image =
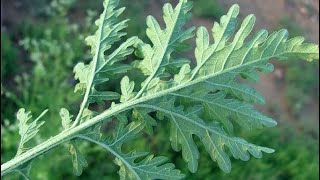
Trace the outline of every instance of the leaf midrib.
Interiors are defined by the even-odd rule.
[[[100,66],[97,70],[95,70],[94,76],[100,72],[101,72],[102,69],[118,54],[116,53],[115,52],[117,52],[118,52],[122,50],[122,48],[126,47],[127,45],[128,44],[129,44],[136,39],[136,37],[132,37],[130,38],[115,50],[106,61],[102,64]],[[117,24],[120,25],[120,24],[121,23]],[[106,72],[105,70],[104,72]]]
[[[201,68],[210,57],[211,55],[209,56],[207,56],[207,58],[203,60],[201,58],[201,61],[199,65],[197,66],[196,67],[192,76],[191,79],[194,79],[195,77],[198,73]],[[223,31],[221,32],[223,32],[221,36],[213,45],[212,43],[212,47],[214,47],[213,51],[212,49],[212,54],[215,52],[218,46],[221,42],[222,38],[223,37],[226,30],[228,26],[228,23],[224,28],[223,26]],[[226,16],[229,18],[226,21],[229,23],[232,17],[232,13],[230,16]],[[205,48],[203,51],[204,52],[210,48],[211,47],[210,43],[206,50]],[[200,56],[203,57],[203,54]],[[216,43],[216,47],[215,45]]]
[[[168,34],[166,34],[166,37],[169,37],[165,40],[167,40],[165,43],[165,49],[163,46],[161,42],[160,40],[160,42],[163,52],[160,57],[156,58],[161,60],[158,61],[158,63],[151,75],[147,78],[146,83],[144,83],[144,85],[138,93],[134,99],[139,98],[145,90],[146,89],[148,85],[157,73],[159,69],[160,68],[165,55],[166,55],[170,44],[170,40],[172,39],[172,36],[174,32],[176,26],[179,19],[179,18],[181,11],[181,7],[184,5],[179,3],[177,6],[181,5],[180,6],[178,10],[178,14],[175,19],[171,29],[169,29],[170,30]],[[154,53],[151,59],[153,58],[155,54]],[[159,38],[158,34],[156,37]],[[168,26],[167,28],[168,30]],[[163,32],[165,32],[164,30]]]
[[[256,95],[254,94],[256,93],[250,93],[242,89],[235,86],[232,86],[228,84],[232,83],[232,79],[229,83],[224,84],[220,83],[216,83],[208,81],[206,81],[204,82],[212,85],[224,87],[232,89],[231,90],[238,99],[241,99],[241,97],[234,92],[234,88],[235,89],[243,93],[243,94],[247,94],[254,97],[254,98],[260,102],[265,102],[263,101],[265,100],[260,97]]]
[[[201,98],[197,98],[193,96],[189,96],[181,94],[175,93],[168,93],[175,96],[183,97],[199,101],[204,103],[208,105],[211,104],[218,106],[222,108],[227,109],[234,112],[238,114],[243,114],[241,115],[245,116],[261,120],[261,121],[265,121],[264,119],[260,117],[256,117],[246,113],[240,110],[240,108],[249,107],[251,107],[247,105],[243,105],[239,107],[237,108],[239,109],[233,109],[229,107],[226,105],[214,102],[215,101],[209,101],[205,99]]]
[[[171,115],[173,114],[175,116],[185,120],[191,123],[195,124],[200,127],[206,130],[216,134],[236,143],[238,143],[242,144],[246,146],[252,147],[255,148],[260,146],[253,145],[249,143],[245,143],[236,141],[230,137],[227,136],[211,129],[206,126],[199,123],[187,117],[173,111],[168,110],[160,107],[146,104],[141,104],[136,106],[141,107],[148,108],[160,111],[167,113]]]
[[[104,24],[106,20],[107,11],[108,7],[105,7],[105,8],[102,15],[103,19],[101,23],[102,23],[98,30],[99,32],[99,45],[95,48],[97,48],[92,62],[91,72],[89,76],[90,77],[89,81],[86,82],[88,83],[87,85],[85,95],[81,104],[80,109],[76,118],[76,119],[73,124],[72,127],[75,127],[79,122],[83,113],[83,112],[87,105],[92,86],[94,80],[95,74],[96,69],[99,56],[101,48],[101,36],[102,38]],[[108,2],[107,6],[111,5]]]

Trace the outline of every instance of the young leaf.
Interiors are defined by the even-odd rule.
[[[17,113],[17,119],[19,122],[19,133],[21,137],[19,145],[17,152],[17,156],[21,154],[25,151],[25,144],[31,139],[38,133],[39,129],[44,123],[44,121],[42,121],[38,122],[38,121],[41,117],[45,115],[45,114],[48,110],[43,111],[36,119],[29,123],[28,121],[32,118],[30,110],[28,113],[24,108],[21,108]]]
[[[73,116],[69,114],[69,111],[67,109],[63,108],[61,108],[59,114],[62,120],[62,125],[64,129],[68,129],[71,125],[72,119]]]
[[[163,31],[160,26],[153,16],[147,16],[147,24],[148,28],[146,32],[153,45],[153,46],[141,42],[136,44],[138,49],[136,53],[139,57],[144,58],[140,61],[136,62],[136,67],[140,69],[148,78],[143,82],[142,87],[137,96],[139,96],[146,92],[144,92],[152,81],[157,78],[164,76],[165,72],[165,67],[172,66],[171,64],[174,64],[175,59],[170,55],[175,51],[180,50],[183,46],[185,47],[184,41],[189,39],[193,36],[194,26],[182,32],[182,28],[187,21],[191,16],[190,12],[189,12],[192,7],[192,3],[184,0],[181,0],[179,4],[174,8],[168,3],[164,5],[163,10],[164,16],[164,20],[166,27]]]
[[[90,66],[86,65],[83,63],[78,63],[74,68],[73,72],[75,73],[75,80],[79,80],[79,82],[80,83],[76,84],[74,92],[79,92],[84,93],[87,85],[88,80],[88,76],[91,70],[90,71]]]
[[[131,82],[127,76],[126,76],[124,77],[123,77],[120,83],[121,85],[121,93],[122,93],[121,97],[120,102],[125,102],[133,98],[134,96],[133,90],[134,90],[135,83],[132,80]]]

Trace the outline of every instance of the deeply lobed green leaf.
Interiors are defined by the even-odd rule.
[[[220,22],[215,22],[212,31],[214,42],[210,45],[210,37],[206,28],[201,27],[196,31],[195,66],[191,65],[189,60],[177,56],[177,53],[190,48],[186,40],[193,37],[194,27],[184,30],[183,28],[190,16],[191,3],[186,0],[180,0],[175,8],[166,3],[163,8],[165,27],[163,30],[154,17],[148,15],[146,33],[152,44],[148,44],[138,40],[133,44],[136,49],[134,54],[141,59],[134,62],[133,66],[141,71],[146,77],[138,92],[134,92],[136,84],[133,77],[124,76],[121,81],[121,93],[120,104],[131,103],[137,99],[138,103],[134,103],[127,109],[133,109],[131,117],[139,122],[144,122],[147,132],[151,135],[156,124],[155,117],[151,116],[151,112],[156,112],[171,121],[171,132],[170,139],[172,147],[175,151],[182,151],[183,159],[188,163],[189,171],[197,172],[200,155],[193,138],[194,135],[198,136],[213,160],[217,162],[221,169],[226,172],[231,172],[231,162],[228,155],[229,150],[234,158],[246,161],[250,158],[250,154],[257,158],[262,158],[262,152],[271,153],[275,150],[252,144],[234,134],[234,124],[239,124],[245,131],[266,126],[271,128],[277,124],[274,120],[255,110],[251,104],[256,103],[263,104],[265,101],[261,94],[247,85],[241,84],[236,81],[238,76],[249,80],[258,81],[259,77],[258,72],[268,73],[273,71],[273,66],[267,62],[271,58],[285,59],[295,57],[309,60],[318,59],[318,47],[313,44],[303,43],[303,38],[297,37],[287,41],[288,34],[286,30],[281,30],[268,35],[267,30],[260,30],[251,37],[251,32],[254,26],[255,19],[254,15],[247,16],[238,28],[239,5],[232,6],[226,15],[221,17]],[[122,176],[130,179],[132,175],[126,171],[130,171],[127,164],[120,170]],[[128,122],[126,117],[129,113],[115,116],[123,122]],[[126,164],[118,156],[117,164]],[[105,68],[110,68],[113,64],[106,64]],[[142,97],[147,100],[139,101]],[[115,102],[112,107],[116,107]]]
[[[96,22],[98,29],[94,35],[87,37],[86,42],[91,48],[92,60],[89,64],[79,63],[74,67],[75,79],[80,81],[75,88],[75,92],[80,91],[84,93],[84,99],[74,123],[68,109],[61,109],[60,114],[64,129],[62,133],[71,133],[64,138],[71,138],[69,149],[72,159],[75,174],[79,176],[88,164],[75,143],[76,138],[90,141],[104,148],[116,157],[115,163],[120,166],[119,173],[121,179],[180,179],[184,177],[165,157],[155,157],[149,153],[132,151],[128,153],[122,152],[122,145],[134,141],[143,129],[151,136],[158,119],[168,119],[171,125],[169,140],[174,151],[182,151],[182,156],[188,165],[189,170],[193,173],[197,171],[200,155],[193,136],[198,137],[211,157],[224,172],[231,172],[231,164],[229,153],[236,159],[247,161],[251,155],[257,158],[261,158],[263,153],[271,153],[275,150],[250,143],[236,134],[235,123],[245,130],[266,127],[272,127],[276,125],[276,121],[259,112],[253,108],[252,103],[264,104],[265,100],[253,87],[237,82],[238,77],[257,82],[261,73],[269,73],[273,71],[273,65],[267,62],[270,58],[275,58],[283,60],[296,58],[310,60],[319,59],[318,45],[305,43],[303,37],[288,38],[288,31],[280,30],[269,35],[265,29],[251,35],[255,20],[254,15],[246,16],[240,25],[238,21],[239,5],[232,6],[226,15],[221,17],[220,22],[215,22],[212,31],[213,42],[211,45],[209,31],[203,27],[198,28],[196,34],[195,65],[191,64],[190,60],[179,56],[190,47],[188,40],[194,36],[194,27],[185,30],[184,26],[191,16],[192,3],[186,0],[182,0],[174,7],[168,3],[163,6],[163,18],[165,27],[163,29],[154,17],[148,15],[146,33],[151,43],[150,45],[135,37],[130,37],[120,43],[126,34],[123,30],[127,25],[127,20],[118,20],[124,8],[116,8],[120,0],[105,0],[103,13]],[[46,111],[30,124],[26,122],[32,117],[22,109],[17,117],[20,122],[21,147],[36,134],[43,122],[36,122]],[[112,136],[106,139],[101,137],[100,129],[98,125],[102,120],[110,121],[114,118],[119,120]],[[98,89],[98,85],[122,76],[119,92]],[[106,101],[113,101],[110,108],[100,114],[91,110],[89,105],[96,102],[102,104]],[[139,69],[145,78],[141,84],[137,83],[136,77],[130,77],[125,73],[133,68]],[[138,60],[129,65],[123,62],[135,51]],[[19,149],[17,155],[22,154]]]
[[[189,63],[182,65],[178,74],[168,74],[167,67],[160,64],[171,60],[174,64],[174,59],[164,57],[160,60],[153,60],[161,56],[154,56],[154,52],[166,54],[169,49],[169,55],[178,50],[166,45],[173,37],[163,35],[171,29],[180,29],[185,22],[183,18],[179,23],[169,24],[178,27],[168,27],[168,22],[166,29],[162,30],[153,18],[147,20],[147,34],[154,46],[146,45],[138,46],[137,54],[144,58],[137,67],[147,76],[138,95],[155,97],[163,91],[162,98],[136,105],[141,108],[152,109],[163,114],[171,121],[171,139],[173,149],[177,151],[182,150],[183,158],[187,162],[190,172],[196,172],[198,165],[199,154],[192,135],[197,135],[201,140],[214,161],[226,172],[231,171],[231,162],[224,147],[225,145],[236,159],[248,160],[250,154],[258,158],[262,157],[262,152],[270,153],[274,150],[249,143],[233,134],[233,124],[237,123],[246,130],[264,127],[262,126],[272,127],[277,124],[274,120],[256,111],[249,103],[264,103],[264,99],[255,89],[236,83],[237,75],[247,79],[257,81],[259,77],[257,70],[264,73],[273,72],[273,66],[267,62],[271,58],[278,58],[283,59],[295,57],[310,60],[319,58],[318,46],[314,44],[303,43],[303,39],[299,37],[287,40],[288,34],[286,30],[282,30],[272,33],[269,37],[266,30],[259,31],[249,39],[255,20],[254,14],[247,16],[238,28],[238,23],[239,5],[233,5],[228,13],[220,19],[220,23],[215,23],[212,30],[214,43],[210,44],[209,32],[202,26],[197,31],[195,55],[197,65],[192,69]],[[189,8],[185,8],[186,12],[178,8],[189,7],[188,1],[180,1],[175,10],[181,12],[169,11],[173,14],[188,13]],[[176,104],[180,108],[175,108]],[[166,15],[164,11],[164,20]],[[182,108],[184,106],[189,108]]]

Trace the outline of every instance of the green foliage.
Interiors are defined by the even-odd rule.
[[[1,81],[5,76],[12,75],[16,70],[16,65],[17,51],[12,42],[8,34],[6,33],[1,31]]]
[[[215,0],[195,0],[194,2],[194,6],[193,11],[194,15],[200,17],[209,17],[218,18],[223,15],[224,11],[224,7]]]
[[[281,18],[279,24],[280,25],[286,27],[290,32],[290,36],[292,37],[301,35],[305,35],[303,33],[303,30],[301,26],[298,25],[300,24],[295,23],[293,20],[286,16],[286,17]]]
[[[288,101],[289,104],[292,104],[292,109],[293,113],[295,116],[299,116],[299,112],[301,112],[301,110],[306,103],[310,103],[313,97],[319,97],[319,89],[318,85],[319,81],[319,77],[317,76],[311,75],[313,74],[317,74],[319,70],[319,63],[315,62],[313,62],[309,64],[303,64],[299,62],[294,62],[290,65],[287,65],[285,69],[286,71],[285,81],[287,85],[286,90],[286,97]],[[301,69],[305,69],[303,70],[310,72],[314,72],[311,74],[306,74],[302,77],[300,74]]]
[[[33,78],[19,74],[16,78],[16,83],[19,85],[17,89],[21,92],[22,106],[28,107],[32,112],[39,113],[39,106],[50,109],[47,120],[49,123],[43,126],[47,127],[46,132],[42,134],[43,137],[47,137],[57,133],[57,128],[48,128],[51,126],[57,127],[61,124],[56,120],[56,115],[59,111],[61,106],[69,106],[77,102],[78,98],[74,94],[72,90],[73,84],[72,78],[68,72],[79,58],[84,58],[86,55],[83,45],[79,42],[81,38],[82,33],[80,28],[73,24],[69,24],[66,14],[71,2],[72,1],[59,1],[52,1],[52,2],[48,9],[48,22],[37,23],[37,27],[30,23],[24,24],[22,30],[25,38],[19,42],[25,50],[30,53],[30,59],[32,63],[32,67],[28,73],[32,73]]]
[[[275,150],[250,143],[241,137],[240,130],[247,132],[267,126],[272,127],[277,124],[274,120],[253,109],[252,103],[263,103],[264,99],[256,90],[248,86],[237,82],[238,77],[254,81],[259,79],[258,71],[264,73],[273,72],[273,66],[267,62],[272,58],[277,58],[282,60],[296,58],[311,61],[319,58],[318,46],[310,43],[304,43],[303,37],[295,37],[288,40],[288,32],[284,30],[277,31],[268,36],[267,30],[261,30],[249,37],[253,28],[255,20],[254,15],[250,15],[245,18],[238,29],[238,23],[239,5],[233,5],[226,15],[222,16],[219,23],[215,23],[212,29],[213,42],[211,45],[209,34],[206,28],[202,27],[198,28],[196,33],[195,64],[191,64],[191,60],[180,57],[183,53],[190,49],[190,40],[194,35],[195,27],[184,29],[185,25],[191,16],[192,3],[186,0],[182,0],[174,7],[168,3],[163,6],[164,29],[153,16],[148,16],[146,34],[151,43],[147,44],[137,37],[124,38],[126,34],[123,30],[127,27],[127,20],[119,20],[124,8],[117,8],[119,0],[105,0],[103,4],[104,10],[95,24],[99,27],[95,34],[86,38],[86,42],[91,48],[92,61],[88,63],[79,63],[74,67],[75,79],[80,82],[75,86],[75,92],[81,91],[84,95],[79,112],[74,120],[67,109],[61,109],[60,114],[64,130],[59,134],[36,146],[32,149],[24,152],[1,166],[1,175],[6,174],[19,168],[21,164],[27,164],[40,155],[64,142],[69,143],[69,152],[71,153],[74,172],[78,176],[89,164],[78,147],[77,141],[84,140],[95,143],[112,154],[115,158],[114,163],[121,167],[118,172],[121,179],[179,179],[186,177],[171,163],[166,163],[167,158],[138,152],[133,148],[128,148],[130,152],[124,152],[123,144],[132,144],[144,128],[149,135],[153,135],[153,127],[158,126],[157,120],[169,120],[171,125],[169,138],[173,150],[177,152],[182,151],[182,158],[188,164],[188,168],[191,173],[195,173],[198,169],[200,156],[200,141],[203,145],[205,150],[224,172],[231,172],[231,161],[229,155],[247,162],[251,155],[257,158],[262,158],[262,152],[271,153]],[[113,133],[112,137],[102,133],[101,128],[103,122],[115,122],[115,128],[111,128]],[[121,94],[115,88],[111,89],[103,86],[112,79],[119,82]],[[140,83],[136,77],[131,77],[129,71],[140,71],[144,76],[144,80]],[[131,64],[126,61],[134,51],[136,60]],[[104,111],[97,113],[93,107],[97,102]],[[36,62],[39,57],[36,53],[33,57]],[[56,48],[54,45],[45,51]],[[107,109],[105,103],[110,104]]]
[[[145,24],[146,8],[150,7],[151,3],[153,3],[152,1],[146,0],[140,0],[139,3],[133,3],[129,1],[120,1],[120,6],[125,7],[129,7],[123,12],[123,16],[126,17],[128,17],[132,20],[128,21],[128,27],[131,27],[127,29],[126,30],[129,36],[137,36],[141,39],[145,40],[146,39],[146,35],[144,31],[146,25]]]
[[[80,99],[73,92],[73,87],[74,81],[69,73],[74,65],[75,61],[86,57],[83,43],[80,41],[84,33],[81,33],[88,27],[78,27],[74,24],[70,24],[66,16],[69,9],[68,5],[63,5],[64,1],[54,1],[55,5],[47,7],[49,14],[43,17],[45,21],[33,22],[27,20],[18,27],[21,35],[24,39],[20,41],[21,47],[25,49],[30,55],[30,61],[27,56],[18,60],[19,66],[7,59],[0,62],[5,62],[15,66],[15,70],[13,74],[15,82],[3,83],[2,90],[3,91],[1,101],[5,114],[1,116],[3,129],[10,129],[1,135],[5,141],[2,140],[1,152],[5,152],[2,157],[2,163],[10,159],[17,146],[18,136],[13,133],[13,129],[18,127],[18,121],[14,121],[15,119],[14,115],[17,108],[24,107],[36,114],[40,114],[44,108],[51,109],[43,119],[46,123],[44,124],[36,137],[30,140],[30,145],[40,142],[55,134],[61,130],[59,121],[57,121],[57,114],[62,106],[70,107]],[[53,180],[57,175],[57,171],[72,173],[72,169],[58,167],[53,164],[47,162],[59,162],[71,158],[64,152],[54,151],[49,157],[41,158],[37,161],[33,162],[32,166],[40,170],[36,172],[30,171],[30,177],[38,179],[48,178]],[[5,50],[3,55],[8,54]],[[33,78],[29,78],[32,73]],[[12,113],[8,114],[12,108]],[[69,108],[73,110],[76,108]]]
[[[12,93],[10,93],[4,85],[5,83],[9,83],[8,79],[11,79],[14,74],[20,70],[20,69],[17,65],[17,57],[18,53],[16,48],[13,43],[9,34],[3,31],[1,31],[1,107],[14,107],[11,109],[6,109],[6,111],[1,111],[1,117],[7,117],[12,116],[13,118],[13,115],[18,107],[10,100],[11,98],[16,99]]]

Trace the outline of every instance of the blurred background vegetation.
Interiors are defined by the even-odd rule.
[[[36,117],[46,108],[50,109],[45,119],[46,123],[33,143],[38,143],[61,131],[58,113],[60,108],[66,107],[75,115],[81,100],[81,95],[73,93],[74,81],[72,72],[73,66],[79,61],[90,61],[88,50],[84,42],[84,38],[95,31],[94,21],[102,9],[102,0],[92,1],[76,0],[1,0],[1,164],[14,156],[19,138],[15,113],[19,108],[24,107]],[[267,104],[258,108],[270,116],[278,120],[279,125],[275,128],[243,133],[242,136],[255,143],[276,149],[276,153],[269,155],[264,155],[263,159],[252,159],[245,163],[234,159],[232,173],[224,174],[201,147],[200,168],[196,174],[189,174],[180,154],[172,151],[167,139],[167,133],[162,129],[168,129],[168,125],[161,122],[155,130],[155,137],[137,141],[134,146],[139,149],[152,151],[154,154],[168,156],[183,172],[188,174],[188,179],[242,179],[246,180],[267,179],[281,179],[314,180],[319,178],[319,99],[319,62],[308,63],[297,61],[287,61],[283,62],[275,62],[275,73],[268,75],[263,75],[260,83],[255,87],[266,96]],[[315,0],[270,0],[266,1],[234,0],[227,1],[219,0],[194,0],[193,18],[189,25],[203,25],[210,29],[214,21],[218,20],[226,11],[231,4],[238,3],[242,7],[241,16],[253,13],[257,16],[257,28],[265,28],[272,31],[281,28],[287,28],[292,36],[301,35],[314,42],[319,43],[319,2]],[[113,159],[103,150],[90,144],[82,143],[81,150],[86,155],[89,165],[81,177],[73,176],[70,156],[67,152],[67,147],[55,149],[34,161],[31,171],[31,179],[118,179],[117,171],[118,167],[112,163]],[[170,0],[121,0],[122,5],[127,7],[124,17],[130,17],[128,35],[137,35],[145,39],[145,16],[151,14],[159,18],[161,14],[162,5]],[[14,173],[3,179],[20,179],[19,175]]]

